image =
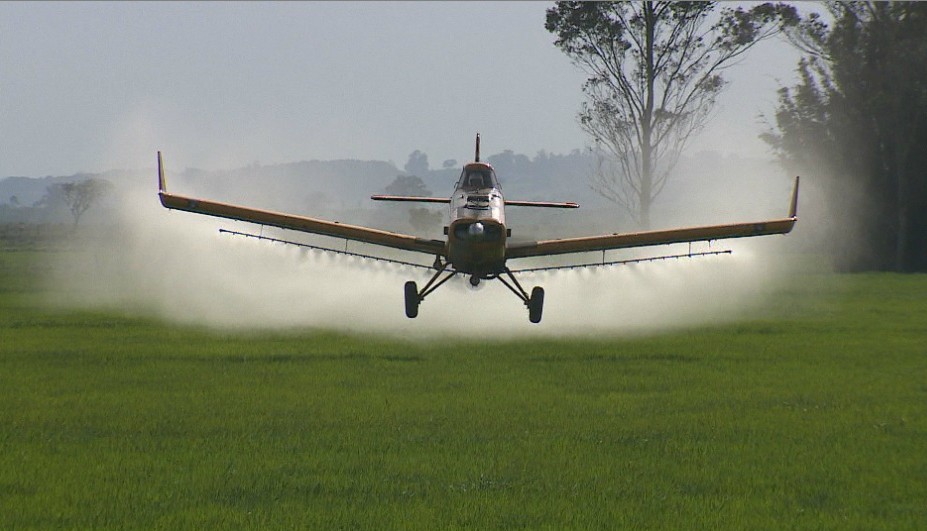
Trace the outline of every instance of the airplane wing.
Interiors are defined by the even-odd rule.
[[[433,240],[397,233],[313,218],[250,208],[229,204],[193,198],[167,193],[161,154],[159,150],[158,155],[159,195],[161,203],[165,208],[180,210],[217,217],[238,220],[303,232],[323,235],[368,243],[392,248],[441,256],[446,256],[446,246],[444,240]]]
[[[536,201],[506,200],[503,202],[507,206],[524,206],[535,207],[558,208],[579,208],[580,205],[574,202],[558,202]]]
[[[605,250],[713,240],[779,234],[784,234],[790,232],[797,220],[798,176],[796,178],[788,217],[756,222],[692,227],[664,230],[625,233],[520,243],[509,245],[506,249],[506,258],[510,259]]]
[[[450,202],[450,198],[430,197],[406,196],[384,195],[372,195],[371,200],[386,201],[413,202],[440,203],[444,203],[446,204]]]

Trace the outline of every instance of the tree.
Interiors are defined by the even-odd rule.
[[[391,184],[386,187],[387,194],[392,195],[425,197],[433,195],[431,191],[418,176],[412,175],[399,175]],[[443,214],[424,207],[407,207],[410,225],[416,229],[424,232],[440,225],[443,218]]]
[[[833,28],[827,26],[819,15],[811,15],[794,28],[790,39],[808,55],[800,62],[801,82],[792,89],[781,88],[776,120],[778,130],[763,136],[778,152],[783,163],[794,170],[809,171],[818,178],[829,199],[829,210],[841,233],[828,235],[827,239],[839,270],[927,270],[927,185],[923,171],[926,159],[922,146],[927,140],[927,40],[927,6],[917,3],[849,2],[829,4]]]
[[[424,176],[429,170],[429,165],[427,155],[419,150],[416,150],[410,154],[407,162],[404,167],[406,173],[413,175]]]
[[[73,216],[74,222],[74,227],[76,228],[82,215],[95,203],[110,191],[112,185],[108,180],[91,178],[86,180],[74,183],[62,183],[54,185],[60,189],[61,197]]]
[[[515,154],[511,149],[507,149],[500,153],[491,155],[485,159],[493,166],[499,176],[508,176],[514,174],[529,166],[531,161],[526,155],[520,154]],[[506,177],[500,177],[501,180]]]
[[[390,195],[411,196],[418,196],[423,197],[430,196],[432,193],[425,184],[422,179],[415,175],[398,175],[392,183],[385,188],[386,193]]]
[[[794,24],[798,18],[794,8],[783,4],[761,4],[749,10],[724,8],[715,22],[709,22],[717,6],[712,2],[570,2],[559,2],[547,11],[545,28],[556,36],[555,44],[589,75],[582,88],[587,98],[579,114],[580,127],[593,138],[602,166],[592,184],[597,192],[628,210],[641,227],[649,227],[651,205],[666,185],[667,180],[690,136],[703,127],[718,95],[726,84],[721,73],[755,44],[774,35],[784,26]]]

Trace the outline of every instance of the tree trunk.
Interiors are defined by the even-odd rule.
[[[642,177],[640,191],[639,205],[640,209],[639,222],[642,229],[646,230],[650,229],[650,212],[653,199],[653,152],[652,139],[654,108],[654,87],[655,83],[654,74],[654,36],[656,21],[653,2],[646,2],[644,8],[646,40],[645,44],[646,92],[646,100],[641,119],[641,133]]]

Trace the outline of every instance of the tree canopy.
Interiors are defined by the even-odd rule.
[[[429,164],[427,155],[419,150],[416,150],[410,154],[407,162],[404,167],[404,169],[408,174],[421,176],[429,171]]]
[[[423,197],[432,195],[431,190],[425,184],[419,176],[415,175],[398,175],[393,182],[386,186],[385,190],[387,194],[403,196],[416,196]]]
[[[67,208],[73,219],[73,226],[76,228],[81,218],[86,211],[112,190],[113,186],[111,182],[100,178],[89,178],[81,181],[60,183],[53,184],[47,187],[45,195],[33,206],[54,210],[61,208]]]
[[[798,20],[794,7],[767,3],[748,9],[724,7],[715,17],[716,4],[712,2],[598,2],[564,1],[547,10],[545,29],[556,35],[555,44],[590,76],[582,87],[586,97],[579,114],[580,125],[592,138],[607,163],[594,179],[594,186],[599,193],[627,209],[643,227],[649,226],[651,203],[660,194],[689,137],[704,125],[725,83],[722,73],[756,43],[774,35],[782,27]]]
[[[791,33],[791,40],[807,54],[799,63],[800,81],[796,87],[781,89],[775,120],[777,129],[764,136],[790,170],[816,180],[827,199],[825,215],[833,222],[824,239],[841,270],[927,270],[927,179],[924,171],[927,155],[921,146],[927,143],[927,28],[927,5],[914,2],[849,2],[828,4],[832,27],[818,14],[810,15]]]

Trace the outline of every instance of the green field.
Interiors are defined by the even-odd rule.
[[[635,338],[412,341],[314,330],[238,333],[167,324],[148,317],[47,307],[40,277],[46,260],[43,252],[0,252],[0,528],[176,528],[437,529],[470,528],[927,529],[927,277],[920,275],[835,275],[806,272],[792,287],[780,290],[768,310],[737,323]]]

